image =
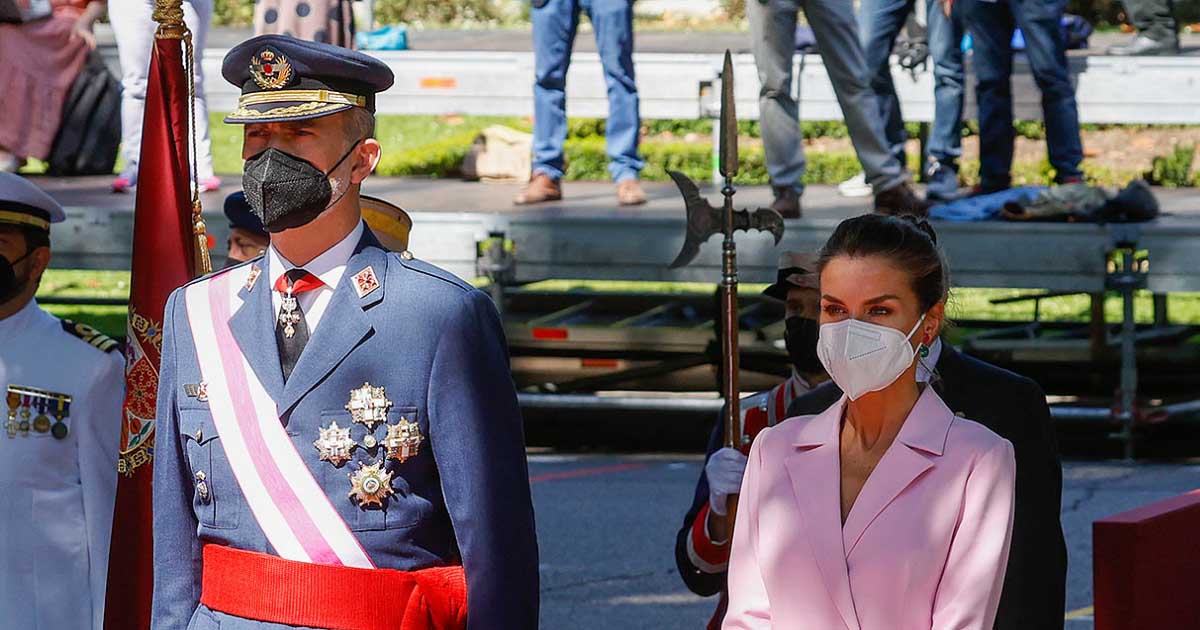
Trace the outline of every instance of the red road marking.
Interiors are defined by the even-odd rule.
[[[573,478],[595,475],[613,473],[641,469],[649,467],[650,463],[626,463],[620,464],[577,469],[565,471],[546,473],[530,477],[530,483]]]

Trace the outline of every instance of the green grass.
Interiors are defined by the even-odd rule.
[[[961,288],[953,290],[948,309],[949,318],[956,320],[1030,321],[1033,315],[1033,303],[991,304],[992,299],[1039,293],[1035,290]],[[129,273],[123,271],[49,270],[44,277],[37,297],[68,297],[127,298],[129,290]],[[688,295],[711,295],[715,284],[695,282],[658,282],[571,280],[547,280],[527,285],[525,290],[572,292],[635,292]],[[112,336],[123,336],[125,332],[125,308],[117,306],[67,306],[51,305],[46,309],[59,316],[85,322]],[[1085,322],[1090,318],[1090,299],[1084,295],[1050,298],[1041,303],[1041,317],[1043,321]],[[1167,297],[1171,323],[1200,325],[1200,293],[1175,293]],[[1143,291],[1137,294],[1135,302],[1135,317],[1140,324],[1153,322],[1153,306],[1151,294]],[[1105,299],[1106,319],[1111,322],[1120,321],[1122,304],[1118,295],[1110,294]],[[766,284],[742,283],[739,288],[744,295],[756,294],[765,288]],[[474,279],[473,284],[483,287],[487,283],[480,279]]]
[[[379,115],[376,136],[385,150],[375,174],[385,176],[457,177],[462,161],[478,132],[495,123],[530,132],[530,122],[526,118],[479,116],[421,116]],[[648,120],[643,123],[647,136],[640,148],[647,165],[641,177],[648,181],[668,181],[665,169],[680,170],[694,179],[707,179],[711,170],[711,148],[707,141],[711,134],[713,120]],[[565,148],[568,181],[603,181],[609,179],[604,140],[605,120],[594,118],[571,118],[568,122],[568,137]],[[215,172],[226,177],[238,177],[242,171],[242,126],[223,124],[223,112],[210,112],[210,128]],[[862,170],[855,153],[848,151],[830,152],[809,151],[804,181],[808,184],[837,184]],[[768,180],[757,121],[741,121],[738,126],[743,141],[740,154],[741,169],[736,182],[743,185],[767,184]],[[1185,152],[1177,150],[1155,159],[1157,177],[1167,186],[1200,186],[1200,172],[1194,172],[1179,158]],[[1116,169],[1098,166],[1086,160],[1081,164],[1088,180],[1099,185],[1122,185],[1142,175],[1140,169]],[[1053,171],[1046,160],[1017,162],[1013,166],[1013,184],[1047,184],[1053,181]],[[837,121],[802,121],[801,126],[804,138],[842,138],[848,136],[845,124]],[[1015,121],[1018,134],[1032,139],[1044,138],[1044,124],[1036,121]],[[960,164],[960,176],[967,187],[978,183],[978,160],[964,160]],[[32,159],[20,172],[31,174],[45,173],[46,164]],[[974,121],[966,121],[964,136],[977,133]],[[920,166],[916,155],[910,157],[910,169],[915,173]],[[917,124],[910,124],[910,136],[917,134]],[[683,140],[692,135],[701,137],[701,142]],[[123,166],[119,159],[115,171]]]

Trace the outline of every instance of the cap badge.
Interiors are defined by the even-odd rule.
[[[278,89],[287,85],[292,76],[292,68],[286,57],[271,50],[263,50],[251,59],[251,75],[255,81],[261,88],[269,90]]]

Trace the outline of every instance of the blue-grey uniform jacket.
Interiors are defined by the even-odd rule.
[[[230,327],[242,354],[276,404],[287,432],[315,478],[378,568],[409,570],[462,563],[468,582],[468,629],[535,629],[538,615],[538,558],[522,426],[501,324],[490,298],[442,269],[384,250],[366,229],[318,326],[285,384],[278,355],[266,257],[252,262],[264,267],[254,290],[240,289],[241,306],[231,314]],[[196,393],[201,376],[181,288],[172,294],[165,308],[154,486],[154,590],[152,627],[156,630],[184,629],[264,630],[286,627],[224,615],[199,604],[204,544],[275,554],[238,487],[207,404]],[[351,391],[367,382],[384,388],[392,404],[387,420],[416,417],[424,440],[417,455],[403,463],[388,459],[395,492],[382,507],[361,508],[350,500],[348,472],[373,459],[361,448],[340,468],[318,458],[318,429],[333,420],[362,432],[346,409]],[[351,277],[370,266],[381,286],[359,298]],[[388,606],[387,593],[366,593],[345,606]],[[204,471],[204,498],[197,489],[196,472]]]

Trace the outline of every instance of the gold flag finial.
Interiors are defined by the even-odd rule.
[[[155,0],[155,7],[152,13],[152,17],[159,25],[156,32],[155,37],[159,39],[183,39],[188,30],[184,22],[184,11],[182,7],[182,0]]]

